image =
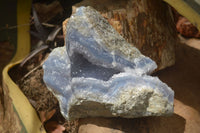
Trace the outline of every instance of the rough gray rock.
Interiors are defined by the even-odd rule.
[[[97,11],[89,7],[80,7],[74,15],[69,20],[67,26],[66,43],[66,47],[58,48],[53,50],[46,61],[43,66],[44,72],[44,81],[49,89],[53,92],[58,99],[60,103],[61,112],[66,119],[72,120],[78,118],[102,116],[105,117],[115,117],[119,116],[129,118],[148,116],[168,115],[173,113],[173,107],[174,93],[166,84],[161,82],[157,77],[153,77],[145,75],[152,72],[156,67],[155,62],[141,54],[136,48],[132,46],[123,39],[108,23]]]
[[[108,21],[103,18],[97,11],[92,8],[88,7],[79,7],[76,13],[72,15],[67,24],[66,43],[67,47],[67,51],[70,58],[73,58],[74,53],[79,53],[85,57],[89,61],[96,65],[108,68],[114,68],[118,70],[123,71],[128,68],[136,70],[135,72],[142,74],[145,73],[150,73],[157,67],[154,61],[147,57],[141,54],[139,50],[128,43],[126,41],[108,22]]]

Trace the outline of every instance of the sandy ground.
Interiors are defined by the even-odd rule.
[[[122,132],[129,133],[200,133],[200,73],[200,51],[190,47],[183,44],[179,44],[176,49],[176,64],[173,66],[165,69],[154,74],[154,76],[158,76],[161,80],[169,85],[175,92],[174,111],[174,115],[169,117],[152,117],[132,119],[128,119],[114,118],[115,119],[107,118],[95,118],[81,119],[80,122],[79,133],[122,133]],[[199,43],[192,43],[193,47],[199,47],[200,45]]]

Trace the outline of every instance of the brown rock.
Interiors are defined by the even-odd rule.
[[[196,38],[200,38],[200,33],[198,29],[190,22],[189,21],[189,20],[184,17],[179,17],[179,19],[176,25],[177,31],[182,35],[185,37],[192,38],[190,37]]]

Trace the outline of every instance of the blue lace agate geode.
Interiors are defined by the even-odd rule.
[[[66,119],[71,120],[78,118],[103,116],[104,117],[121,117],[130,118],[148,116],[168,115],[173,113],[173,107],[174,93],[166,84],[161,82],[157,77],[152,77],[147,75],[157,68],[155,62],[141,54],[139,50],[127,43],[123,37],[121,37],[97,11],[90,7],[81,7],[77,9],[76,13],[71,16],[67,24],[67,31],[65,40],[66,42],[66,47],[57,48],[52,51],[43,66],[44,72],[44,76],[43,78],[49,90],[52,91],[59,101],[62,114]]]

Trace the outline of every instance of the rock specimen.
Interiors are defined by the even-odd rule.
[[[175,47],[174,47],[177,42],[177,34],[176,30],[172,16],[171,8],[169,8],[167,4],[162,1],[164,0],[105,0],[84,0],[78,3],[73,6],[73,10],[81,6],[90,6],[97,10],[103,16],[104,16],[113,27],[116,30],[123,36],[127,42],[139,49],[141,53],[155,61],[158,66],[156,70],[160,70],[175,64]]]
[[[105,117],[122,117],[129,118],[149,116],[167,115],[173,113],[173,105],[174,93],[166,84],[161,82],[157,77],[153,77],[146,75],[156,69],[156,65],[155,62],[141,54],[139,50],[127,43],[124,38],[119,35],[97,11],[90,7],[79,7],[76,12],[69,20],[67,26],[67,31],[65,41],[67,47],[57,48],[53,50],[46,61],[43,66],[44,72],[44,81],[49,89],[53,92],[58,99],[60,103],[61,112],[66,119],[72,120],[78,118],[102,116]]]

